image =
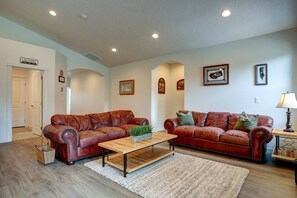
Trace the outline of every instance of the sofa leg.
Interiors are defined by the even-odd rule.
[[[74,165],[75,162],[73,161],[69,162],[67,162],[67,165]]]

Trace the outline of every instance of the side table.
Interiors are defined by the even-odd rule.
[[[272,154],[272,158],[273,156],[276,160],[276,166],[278,166],[278,160],[294,161],[295,175],[295,182],[297,185],[297,159],[294,155],[294,157],[292,157],[281,155],[281,153],[278,153],[278,149],[280,148],[280,137],[283,137],[285,140],[284,139],[285,144],[285,146],[287,146],[293,149],[293,150],[297,150],[297,147],[296,149],[297,143],[296,141],[296,146],[294,145],[295,143],[292,139],[296,139],[297,137],[297,132],[285,132],[281,129],[275,129],[272,131],[272,135],[276,137],[276,144],[274,152]],[[285,141],[286,140],[290,140],[290,142],[286,141]]]

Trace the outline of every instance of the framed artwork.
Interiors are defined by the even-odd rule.
[[[268,71],[267,64],[257,64],[259,65],[255,65],[255,85],[267,85],[268,83]]]
[[[177,90],[184,90],[184,79],[180,79],[182,80],[177,81]]]
[[[122,95],[134,95],[134,80],[123,80],[125,81],[120,81],[119,84],[119,94]]]
[[[165,82],[164,78],[160,78],[158,81],[158,93],[161,94],[165,94]]]
[[[207,66],[203,67],[203,84],[204,86],[217,85],[224,85],[229,84],[229,64],[223,64],[219,65]]]
[[[58,81],[62,83],[65,83],[65,77],[63,76],[58,76]]]

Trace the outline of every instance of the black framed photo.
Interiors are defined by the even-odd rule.
[[[224,85],[229,84],[229,64],[223,64],[219,65],[207,66],[203,67],[203,82],[204,86],[217,85]]]
[[[255,66],[255,85],[267,85],[268,83],[268,68],[267,64],[258,64],[256,65]]]
[[[65,77],[63,76],[59,76],[58,79],[59,82],[64,83],[65,83]]]

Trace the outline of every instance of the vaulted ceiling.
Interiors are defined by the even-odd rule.
[[[297,0],[291,0],[21,0],[0,0],[0,14],[5,17],[23,26],[32,30],[84,55],[91,52],[102,59],[97,61],[106,66],[114,66],[173,53],[205,47],[264,34],[297,27]],[[229,17],[225,18],[220,14],[226,9],[230,9],[231,13]],[[51,16],[48,10],[56,10],[57,16]],[[152,39],[153,33],[159,33],[159,39]],[[115,53],[110,50],[114,47],[118,49]],[[82,14],[87,15],[86,19],[80,16]]]

